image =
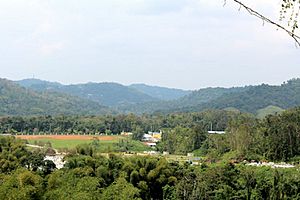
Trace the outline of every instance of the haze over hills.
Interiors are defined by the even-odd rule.
[[[24,88],[13,82],[5,79],[0,79],[0,115],[58,115],[62,114],[67,115],[95,115],[111,113],[110,109],[94,102],[84,99],[76,97],[61,93],[47,91],[39,92]]]
[[[194,91],[187,91],[153,86],[149,86],[142,84],[134,84],[130,86],[126,86],[116,83],[92,83],[68,85],[33,79],[18,81],[17,83],[26,87],[31,90],[40,91],[32,93],[40,95],[46,94],[67,96],[70,101],[76,99],[77,104],[83,101],[89,105],[94,103],[96,106],[104,105],[108,106],[122,113],[135,113],[139,114],[146,113],[154,113],[191,112],[202,111],[206,109],[223,109],[238,110],[242,112],[249,112],[255,114],[264,115],[270,113],[279,112],[283,109],[294,107],[300,105],[300,79],[292,79],[281,85],[273,86],[264,84],[256,86],[237,87],[229,88],[207,88]],[[24,113],[30,113],[28,110]]]
[[[202,111],[206,109],[231,109],[257,114],[261,113],[262,109],[266,108],[265,114],[273,113],[282,109],[286,109],[300,105],[300,79],[294,79],[286,82],[279,86],[273,86],[264,84],[256,86],[252,86],[229,88],[211,88],[201,89],[179,99],[174,101],[162,102],[151,102],[118,108],[125,112],[145,113],[154,112],[166,113],[179,112],[193,112]]]
[[[209,101],[202,103],[197,104],[197,101],[195,97],[200,91],[197,92],[190,96],[192,103],[187,106],[184,106],[180,108],[173,108],[168,112],[177,111],[185,112],[196,111],[201,111],[207,109],[219,109],[234,108],[239,110],[243,112],[247,112],[257,114],[258,110],[265,108],[269,106],[276,106],[276,110],[279,110],[280,108],[285,109],[293,107],[300,105],[300,79],[294,79],[286,82],[279,86],[273,86],[265,84],[234,89],[232,92],[225,93],[218,97]]]
[[[59,83],[54,82],[50,82],[36,79],[25,79],[16,82],[25,87],[36,90],[41,91],[53,91],[66,93],[75,96],[88,99],[99,103],[106,106],[117,106],[126,105],[124,106],[140,103],[150,102],[155,101],[176,99],[181,97],[191,92],[178,89],[173,89],[162,87],[153,86],[149,86],[144,84],[134,84],[129,86],[125,86],[117,83],[91,83],[81,84],[63,85]]]
[[[160,101],[143,103],[127,106],[121,106],[117,109],[127,112],[141,113],[162,112],[164,113],[175,112],[187,109],[187,107],[192,107],[197,106],[203,103],[209,102],[218,98],[225,94],[229,93],[233,93],[243,91],[247,89],[247,87],[243,87],[225,88],[218,87],[216,88],[206,88],[193,91],[186,95],[180,98],[170,101]]]
[[[151,86],[144,84],[132,84],[128,87],[133,88],[148,95],[161,100],[175,100],[180,98],[191,93],[193,91],[183,90],[179,89],[162,87],[156,86]]]
[[[33,79],[25,79],[17,81],[14,81],[24,87],[31,88],[37,90],[43,90],[51,88],[61,87],[64,85],[57,82],[53,82],[37,79],[31,78]]]
[[[40,80],[32,79],[24,79],[26,80],[16,81],[21,85],[35,90],[42,91],[54,91],[64,93],[75,96],[91,100],[105,106],[127,105],[128,104],[141,103],[149,101],[159,100],[132,88],[127,87],[117,83],[107,83],[109,82],[101,83],[92,83],[80,84],[64,85]]]

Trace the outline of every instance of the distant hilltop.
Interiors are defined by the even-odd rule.
[[[134,113],[138,114],[149,113],[161,113],[163,114],[177,112],[197,112],[209,109],[223,109],[235,112],[249,112],[261,117],[269,114],[282,112],[283,110],[300,105],[300,79],[294,79],[287,81],[280,85],[276,86],[264,84],[252,86],[225,88],[220,87],[212,88],[206,88],[192,91],[139,84],[135,84],[128,86],[116,83],[93,83],[65,85],[56,82],[52,82],[36,79],[27,79],[14,82],[6,79],[0,79],[0,115],[55,115],[60,114],[77,115],[93,115],[125,113]]]

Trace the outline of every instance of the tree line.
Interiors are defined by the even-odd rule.
[[[274,169],[266,167],[259,168],[226,162],[210,165],[192,166],[188,164],[169,161],[162,157],[139,156],[121,157],[111,154],[107,158],[86,146],[78,147],[76,152],[65,157],[66,163],[64,168],[58,170],[52,165],[45,166],[45,162],[40,155],[44,153],[37,151],[31,152],[25,148],[25,143],[12,137],[0,137],[1,146],[0,153],[0,199],[20,199],[24,200],[41,199],[55,200],[59,199],[108,200],[136,200],[143,199],[147,200],[154,199],[176,200],[223,199],[298,199],[300,192],[300,176],[297,169]]]
[[[174,144],[175,144],[174,152],[186,153],[180,148],[186,142],[190,143],[184,148],[190,151],[196,150],[197,153],[213,160],[219,160],[225,158],[231,158],[239,161],[248,160],[254,160],[261,161],[265,160],[274,161],[294,161],[299,162],[300,150],[300,107],[285,111],[281,114],[269,115],[263,119],[259,119],[244,113],[237,116],[228,122],[225,135],[209,135],[201,132],[201,129],[193,130],[194,129],[185,130],[178,128],[172,130],[162,137],[163,149],[172,149]],[[174,136],[178,134],[180,136]]]
[[[94,134],[101,133],[117,135],[124,131],[127,132],[136,132],[140,131],[146,133],[149,131],[157,131],[168,128],[175,128],[176,126],[191,127],[200,125],[209,130],[212,124],[214,130],[224,130],[226,127],[229,120],[238,114],[234,112],[217,110],[207,110],[207,111],[195,113],[175,113],[167,115],[141,115],[141,116],[132,114],[122,115],[85,116],[44,116],[24,117],[18,116],[14,117],[0,117],[0,133],[31,134],[39,133],[42,134]]]

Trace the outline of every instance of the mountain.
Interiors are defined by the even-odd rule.
[[[283,84],[279,86],[275,86],[264,84],[256,86],[251,86],[240,88],[236,91],[222,94],[222,95],[216,98],[209,101],[200,103],[197,105],[190,105],[181,107],[175,110],[179,111],[178,110],[186,112],[193,111],[201,111],[207,109],[219,109],[234,108],[239,110],[243,112],[255,113],[259,110],[265,108],[269,106],[275,106],[283,109],[287,109],[293,107],[300,106],[300,79],[292,79]],[[169,110],[169,112],[175,111],[173,110]],[[193,95],[191,98],[195,99]]]
[[[133,84],[128,87],[133,88],[139,91],[157,99],[168,101],[166,100],[173,100],[178,99],[182,97],[191,93],[191,91],[189,91],[178,89],[169,88],[156,86],[151,86],[144,84]]]
[[[129,113],[130,112],[142,114],[142,113],[161,112],[159,113],[181,112],[196,111],[198,106],[198,105],[209,102],[218,98],[225,94],[231,93],[235,93],[247,90],[247,87],[243,87],[225,88],[217,87],[219,88],[206,88],[191,92],[187,95],[175,100],[169,101],[157,101],[142,103],[126,106],[121,106],[117,108],[121,111]]]
[[[73,95],[88,99],[99,103],[103,105],[110,106],[125,105],[138,103],[142,103],[151,101],[155,101],[156,99],[150,96],[132,88],[127,87],[117,83],[86,83],[88,84],[83,84],[69,85],[61,87],[58,91],[67,93]]]
[[[179,99],[173,102],[173,106],[174,108],[179,107],[192,106],[196,106],[200,104],[212,101],[226,94],[238,93],[244,91],[248,89],[247,87],[242,87],[224,88],[219,87],[215,88],[208,88],[200,89],[196,91],[194,91],[190,94]]]
[[[151,113],[156,112],[161,113],[184,112],[196,112],[208,109],[214,109],[237,110],[252,113],[261,116],[269,113],[280,112],[281,109],[286,109],[297,106],[300,106],[300,79],[292,79],[281,85],[275,86],[264,84],[256,86],[237,87],[229,88],[208,88],[195,91],[177,100],[169,101],[162,101],[150,102],[122,107],[117,108],[123,112],[146,113]]]
[[[264,84],[256,86],[237,87],[229,88],[206,88],[191,92],[184,96],[174,100],[160,100],[163,99],[171,99],[180,94],[179,90],[168,89],[159,87],[148,86],[143,84],[135,84],[127,87],[116,83],[92,83],[72,85],[63,85],[56,83],[32,80],[20,82],[25,86],[34,89],[43,93],[53,93],[63,95],[69,94],[84,99],[92,101],[99,105],[99,103],[108,106],[116,108],[120,112],[128,113],[130,112],[139,114],[146,113],[196,112],[211,109],[238,110],[242,112],[248,112],[262,116],[269,113],[280,112],[281,109],[286,109],[300,105],[300,79],[292,79],[280,85],[276,86]]]
[[[22,86],[27,88],[31,88],[37,90],[43,90],[47,89],[60,87],[63,86],[63,85],[57,82],[51,82],[38,79],[37,79],[31,78],[33,79],[25,79],[17,81],[15,82]]]
[[[39,91],[53,91],[67,94],[75,96],[93,101],[106,106],[117,106],[148,102],[155,101],[159,99],[157,99],[138,90],[116,83],[107,83],[109,82],[101,83],[90,83],[82,84],[64,85],[57,83],[50,82],[36,79],[24,79],[26,80],[17,81],[17,83],[25,87]]]
[[[93,115],[110,113],[111,111],[106,107],[100,105],[94,102],[76,97],[60,93],[48,91],[40,92],[35,91],[21,86],[11,81],[4,79],[0,79],[0,115],[58,115],[62,114],[67,115]]]

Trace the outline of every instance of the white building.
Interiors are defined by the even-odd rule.
[[[225,131],[208,131],[209,134],[225,134]]]

